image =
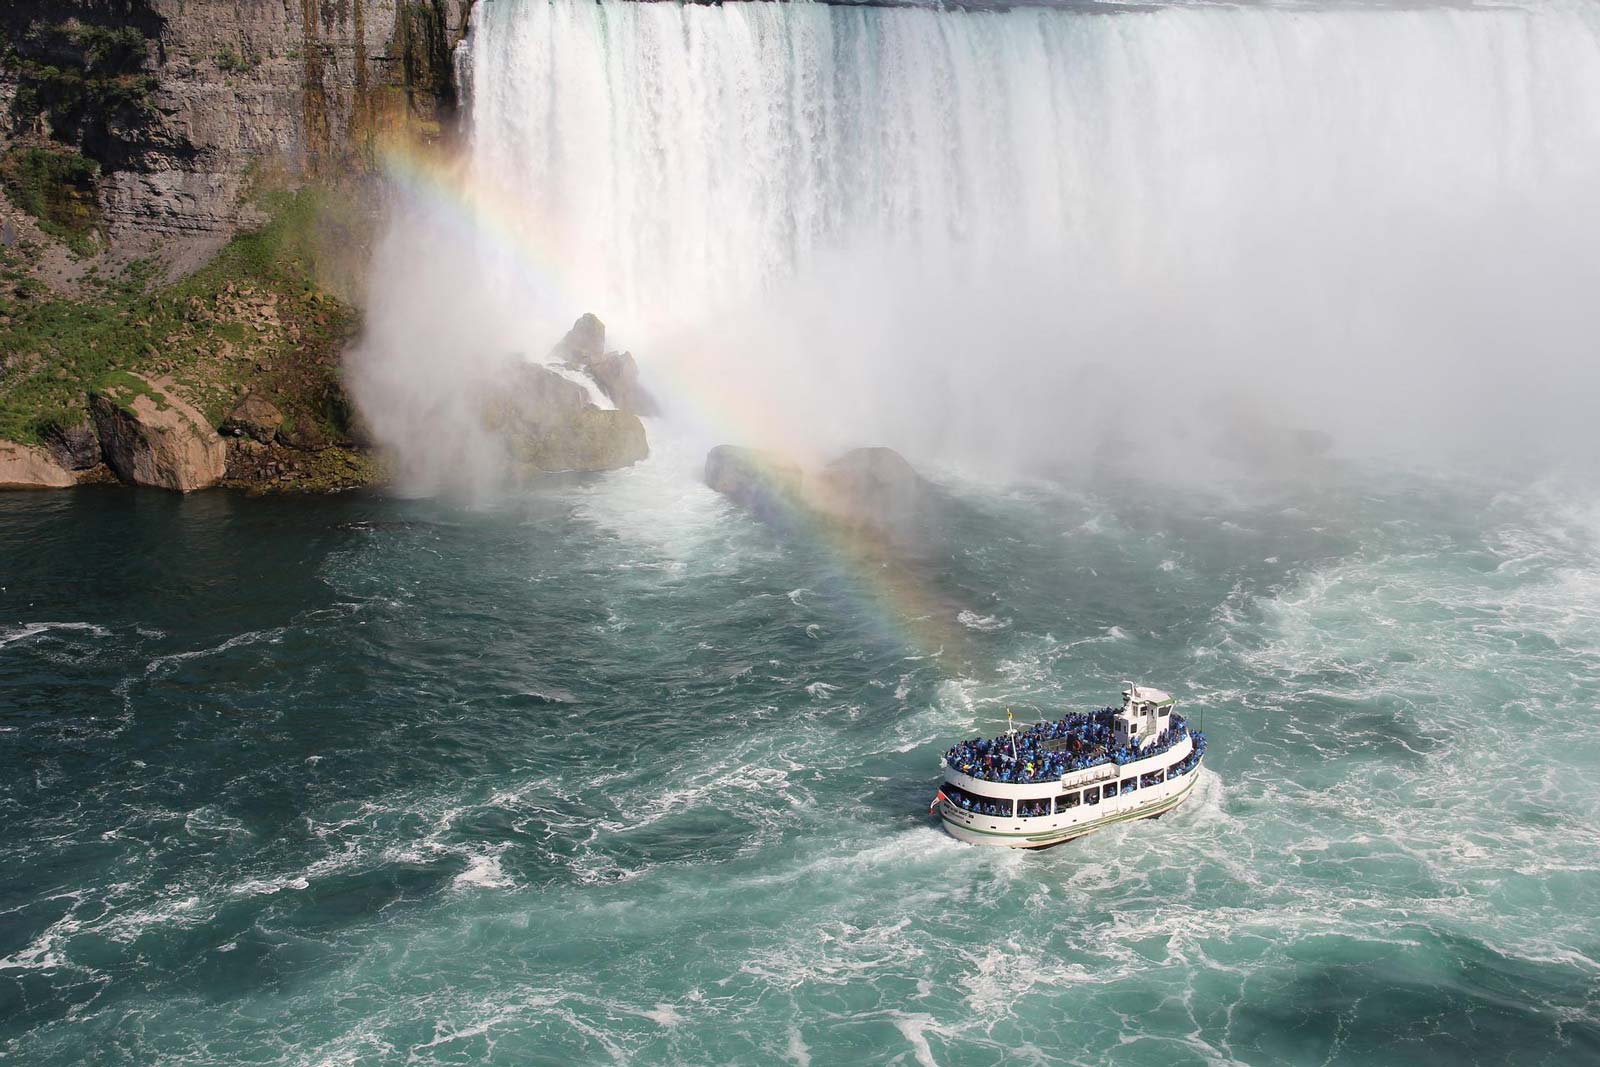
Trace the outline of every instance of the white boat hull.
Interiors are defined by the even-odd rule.
[[[1056,814],[1025,818],[1006,818],[976,814],[947,801],[941,801],[938,809],[946,831],[956,838],[970,843],[1015,848],[1041,848],[1071,840],[1113,824],[1140,819],[1157,817],[1175,808],[1191,794],[1199,776],[1199,765],[1184,775],[1091,805],[1082,805]]]

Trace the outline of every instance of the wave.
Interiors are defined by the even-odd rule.
[[[107,627],[85,622],[35,622],[0,627],[0,648],[44,635],[56,634],[85,634],[97,638],[105,638],[111,636],[111,631]]]

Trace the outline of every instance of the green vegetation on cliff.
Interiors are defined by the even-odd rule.
[[[98,164],[71,150],[27,147],[14,149],[0,156],[0,181],[13,204],[36,219],[43,231],[61,241],[76,255],[85,256],[95,251],[102,222],[94,187],[101,173]]]
[[[70,298],[49,293],[24,270],[33,250],[24,247],[0,252],[0,439],[32,443],[52,424],[74,424],[82,419],[86,395],[122,371],[172,376],[215,426],[241,393],[251,389],[271,398],[287,415],[336,439],[348,433],[350,412],[339,383],[340,354],[358,324],[354,307],[327,292],[322,282],[329,245],[361,240],[361,233],[347,227],[330,242],[329,226],[348,216],[346,203],[330,192],[305,191],[264,198],[271,219],[258,230],[236,237],[202,270],[177,282],[159,282],[148,263],[135,263],[114,278],[94,281],[85,294]]]
[[[35,23],[0,56],[0,65],[12,71],[18,86],[11,107],[13,128],[26,132],[39,118],[47,121],[50,135],[65,141],[117,139],[111,130],[149,108],[159,80],[145,71],[149,42],[140,30],[130,26],[112,27],[89,25],[74,19],[59,23]]]

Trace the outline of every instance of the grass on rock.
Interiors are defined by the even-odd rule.
[[[319,285],[319,267],[329,246],[328,223],[351,216],[350,206],[326,191],[307,190],[265,196],[269,221],[258,230],[238,236],[199,272],[174,283],[159,283],[152,264],[137,261],[115,277],[94,280],[92,295],[68,298],[51,294],[24,270],[33,250],[23,247],[0,251],[0,439],[34,443],[49,426],[75,423],[83,417],[88,392],[135,381],[126,374],[169,375],[215,426],[244,390],[258,390],[292,418],[310,420],[332,436],[341,435],[349,416],[338,381],[341,351],[357,326],[357,311]],[[348,226],[335,244],[352,237]]]

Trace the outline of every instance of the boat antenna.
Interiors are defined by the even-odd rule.
[[[1015,762],[1018,758],[1017,754],[1014,723],[1012,713],[1012,709],[1008,706],[1007,710],[1008,724],[1008,733],[1010,736],[1013,760]]]

